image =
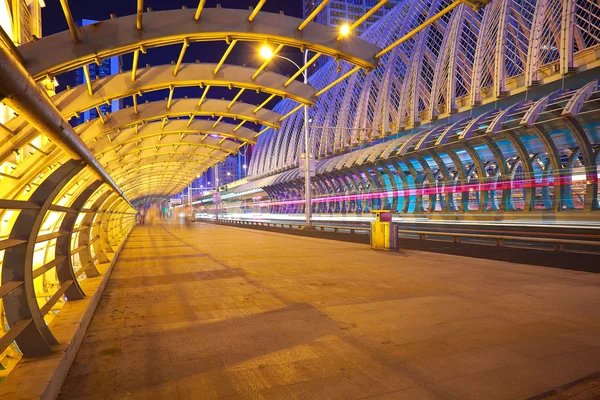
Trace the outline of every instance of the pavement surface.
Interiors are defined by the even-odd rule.
[[[135,228],[121,254],[76,359],[61,390],[60,399],[217,399],[518,399],[558,392],[555,390],[600,372],[600,275],[579,271],[558,269],[411,250],[390,253],[372,251],[367,245],[199,223],[188,226],[166,222]]]

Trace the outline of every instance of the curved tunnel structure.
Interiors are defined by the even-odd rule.
[[[462,5],[381,57],[378,67],[370,74],[359,72],[318,99],[309,114],[310,144],[316,159],[316,176],[312,182],[313,212],[327,214],[363,213],[371,209],[383,207],[399,214],[479,218],[500,217],[514,211],[538,212],[553,218],[585,218],[586,213],[575,214],[562,212],[577,210],[590,212],[598,209],[599,119],[598,55],[600,50],[600,7],[597,2],[584,0],[511,0],[495,1],[478,11]],[[296,167],[304,145],[303,134],[304,116],[299,113],[283,122],[280,129],[268,129],[259,137],[250,166],[249,182],[234,189],[238,199],[261,188],[270,200],[246,201],[239,206],[269,213],[304,213],[303,177]],[[451,2],[439,0],[403,3],[389,12],[363,35],[364,39],[385,47],[395,42]],[[334,62],[328,62],[313,74],[309,81],[317,90],[327,85],[338,68]],[[295,105],[284,99],[273,109],[283,115]],[[342,65],[342,70],[347,72],[352,66]]]
[[[478,117],[464,117],[435,127],[401,135],[371,146],[316,162],[316,176],[312,182],[314,195],[313,213],[329,214],[365,213],[372,209],[389,209],[398,214],[463,214],[468,211],[489,213],[549,211],[598,211],[598,147],[597,120],[599,112],[597,93],[598,81],[593,81],[580,89],[553,92],[535,101],[520,101],[509,107],[482,112]],[[261,187],[269,194],[268,213],[303,213],[302,196],[304,181],[298,169],[290,170],[241,185],[235,190],[241,194]]]
[[[362,68],[372,69],[378,64],[374,56],[381,48],[353,36],[336,41],[337,29],[279,14],[259,13],[262,1],[256,10],[204,9],[201,1],[197,10],[178,10],[146,13],[118,18],[78,28],[68,12],[67,19],[73,29],[15,47],[3,30],[0,45],[0,100],[15,111],[15,116],[0,126],[0,236],[1,298],[0,361],[5,367],[21,355],[31,357],[49,355],[58,342],[51,323],[64,303],[85,298],[84,280],[97,277],[106,270],[138,218],[137,205],[161,201],[181,191],[199,174],[245,146],[255,144],[258,134],[251,124],[278,128],[291,114],[284,115],[265,107],[275,97],[285,98],[300,105],[313,105],[318,97],[315,88],[266,69],[269,59],[258,68],[226,64],[227,57],[238,42],[267,43],[277,52],[286,47],[308,49]],[[188,46],[208,41],[224,41],[228,46],[219,63],[185,63],[184,58]],[[90,80],[88,63],[100,63],[104,58],[133,53],[132,70],[95,80]],[[150,48],[176,45],[180,54],[177,63],[137,68],[139,57]],[[57,75],[81,67],[87,79],[83,85],[48,96],[45,91]],[[100,111],[100,105],[124,98],[130,98],[134,105],[109,114]],[[67,121],[91,109],[98,109],[98,117],[74,127]],[[266,100],[258,104],[243,103],[240,98],[246,90],[263,94]],[[226,87],[234,94],[232,101],[211,96],[211,87]],[[167,92],[165,100],[138,102],[145,94],[157,91]],[[197,98],[176,95],[180,88],[198,89]]]

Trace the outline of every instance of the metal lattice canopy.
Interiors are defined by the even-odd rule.
[[[389,11],[363,34],[362,38],[392,50],[380,57],[378,67],[369,74],[360,71],[321,96],[317,96],[317,103],[311,109],[311,144],[316,158],[327,158],[393,135],[418,131],[448,119],[453,120],[457,114],[469,113],[476,107],[489,107],[511,96],[523,95],[533,88],[559,81],[578,71],[588,71],[598,66],[597,56],[600,45],[600,4],[595,0],[522,0],[464,1],[460,4],[452,0],[416,0],[403,3]],[[282,122],[279,130],[266,128],[258,139],[248,170],[249,179],[264,177],[296,166],[304,145],[301,130],[305,119],[302,115],[296,114]],[[339,73],[334,62],[328,61],[310,77],[309,83],[317,89],[326,88]],[[272,109],[284,115],[297,106],[293,101],[282,100]],[[453,10],[427,26],[422,21],[435,18],[448,8]],[[354,66],[342,64],[343,72],[352,70]]]
[[[354,36],[340,36],[337,28],[311,22],[330,0],[323,0],[314,12],[304,20],[283,15],[260,12],[265,0],[249,11],[204,8],[205,0],[200,0],[197,8],[143,13],[144,1],[138,0],[136,14],[77,28],[67,0],[60,0],[70,30],[16,47],[6,32],[0,28],[0,100],[17,114],[0,126],[0,216],[1,298],[0,356],[9,350],[30,357],[48,355],[57,341],[48,325],[64,301],[81,299],[86,295],[79,283],[84,279],[98,276],[111,260],[136,222],[137,206],[146,202],[161,201],[185,188],[196,176],[246,145],[254,144],[259,134],[255,127],[263,125],[277,130],[294,112],[279,113],[267,108],[278,98],[295,102],[294,110],[313,105],[326,90],[318,90],[296,80],[308,64],[290,78],[267,70],[271,58],[264,60],[258,68],[226,64],[227,59],[242,41],[270,47],[273,56],[289,47],[313,51],[313,60],[327,56],[340,63],[369,71],[377,67],[379,47]],[[93,81],[89,63],[101,64],[104,59],[130,53],[132,57],[131,70]],[[218,63],[185,63],[186,53],[208,41],[222,41],[228,45]],[[153,47],[177,46],[178,60],[163,65],[138,67],[142,55]],[[86,79],[84,84],[49,97],[47,93],[54,90],[54,78],[79,67]],[[109,114],[103,112],[103,105],[125,98],[134,105]],[[98,117],[74,126],[69,121],[95,109]],[[251,90],[261,94],[264,100],[254,105],[242,101]],[[231,99],[215,99],[215,87],[229,88]],[[328,90],[348,77],[348,72],[332,76]],[[190,87],[199,92],[197,98],[182,96]],[[148,102],[157,95],[166,93],[165,99]],[[370,13],[382,6],[383,0]]]
[[[268,59],[258,69],[225,63],[238,42],[253,42],[273,47],[275,55],[286,47],[308,50],[369,71],[377,66],[376,54],[381,50],[375,45],[353,36],[339,37],[338,29],[311,22],[315,15],[303,20],[283,15],[259,12],[265,2],[250,11],[217,8],[205,9],[202,1],[196,10],[178,10],[142,13],[143,2],[138,2],[138,14],[116,18],[83,27],[76,27],[67,3],[62,2],[70,29],[18,47],[17,55],[32,78],[39,82],[81,67],[87,83],[57,94],[51,99],[61,116],[67,120],[95,108],[100,117],[76,127],[75,131],[122,191],[131,199],[152,195],[171,195],[178,192],[199,174],[247,144],[254,144],[258,135],[250,125],[279,129],[282,121],[291,116],[291,112],[282,115],[265,108],[270,101],[278,97],[297,103],[296,111],[303,105],[313,106],[320,94],[314,88],[297,80],[298,73],[291,78],[266,70]],[[25,146],[40,133],[39,127],[28,124],[28,116],[23,114],[6,123],[6,140],[0,148],[0,155],[5,159],[10,158],[15,147]],[[223,40],[229,45],[218,63],[183,63],[189,44]],[[91,81],[88,64],[133,52],[133,70]],[[172,45],[180,47],[180,55],[176,63],[138,68],[139,56],[151,48]],[[99,107],[112,101],[133,98],[133,106],[108,115],[102,113]],[[260,104],[244,104],[240,99],[244,91],[255,91],[269,97]],[[210,98],[212,87],[225,87],[235,91],[232,100]],[[199,88],[201,95],[197,98],[180,98],[176,96],[178,88]],[[144,95],[156,91],[168,91],[165,101],[144,102]],[[59,157],[60,149],[52,146],[46,157]],[[341,74],[330,83],[338,83],[349,75]]]

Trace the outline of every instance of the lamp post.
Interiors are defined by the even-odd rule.
[[[215,210],[215,222],[218,222],[219,216],[219,193],[218,180],[218,162],[217,162],[214,167],[214,196]]]
[[[306,220],[305,225],[305,229],[308,230],[312,228],[312,201],[311,182],[310,159],[311,155],[309,141],[309,126],[308,105],[305,104],[303,108],[304,110],[304,164],[305,186],[305,214]],[[308,85],[308,67],[303,72],[304,84]],[[308,50],[304,50],[304,66],[306,67],[308,56]]]
[[[306,215],[305,229],[312,229],[312,223],[311,219],[312,211],[312,203],[311,199],[312,195],[311,188],[311,180],[310,161],[311,155],[309,139],[309,128],[308,105],[305,104],[303,108],[304,110],[304,161],[305,195],[305,217]],[[289,58],[273,53],[273,50],[266,44],[260,48],[260,55],[263,59],[270,60],[273,56],[288,61],[301,70],[304,80],[304,84],[308,86],[308,68],[307,64],[308,60],[308,50],[304,50],[304,67],[300,66],[294,61]],[[340,36],[346,36],[351,33],[351,28],[347,23],[340,26]]]

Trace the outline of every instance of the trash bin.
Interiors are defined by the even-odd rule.
[[[398,228],[397,223],[393,223],[391,211],[387,210],[374,210],[370,211],[376,215],[376,221],[371,223],[371,248],[375,250],[397,250],[398,248],[397,240],[398,234]]]

